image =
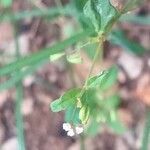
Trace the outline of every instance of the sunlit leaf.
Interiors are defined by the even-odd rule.
[[[50,56],[50,60],[51,62],[55,61],[59,59],[66,54],[63,52],[59,53],[51,55]]]
[[[79,52],[77,51],[71,54],[67,55],[67,61],[71,63],[78,64],[83,62],[83,61]]]
[[[90,107],[89,109],[88,105],[83,106],[80,110],[79,115],[80,121],[81,119],[82,124],[86,124],[89,118],[90,114]]]

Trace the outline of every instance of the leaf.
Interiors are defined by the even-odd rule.
[[[79,52],[77,51],[72,54],[68,55],[67,56],[67,61],[71,63],[78,64],[83,62],[83,61]]]
[[[103,71],[100,75],[94,76],[88,79],[87,85],[91,88],[93,88],[97,86],[100,86],[103,79],[106,74],[106,71]]]
[[[72,89],[68,91],[58,99],[52,102],[50,106],[52,111],[55,112],[57,112],[67,109],[67,108],[76,104],[78,95],[79,95],[81,90],[79,89]]]
[[[109,88],[116,82],[117,76],[117,68],[115,67],[110,68],[108,71],[104,71],[99,75],[92,77],[88,80],[87,85],[91,88],[93,88],[97,86],[102,90],[105,90]]]
[[[83,8],[85,4],[88,0],[72,0],[72,2],[76,7],[78,11],[82,12],[83,10]]]
[[[61,100],[59,99],[55,100],[55,101],[51,103],[50,107],[53,112],[58,112],[64,110],[66,108],[63,108],[61,104]]]
[[[3,7],[10,7],[12,4],[12,0],[1,0],[0,3]]]
[[[120,102],[120,97],[116,94],[113,95],[108,97],[104,100],[106,102],[104,102],[106,107],[108,107],[106,108],[110,110],[115,109],[119,106]]]
[[[125,127],[117,117],[116,120],[112,121],[108,121],[107,124],[110,128],[112,128],[115,133],[120,134],[124,133],[126,129]]]
[[[80,100],[81,100],[82,106],[89,106],[91,110],[93,110],[95,106],[96,105],[97,105],[96,101],[97,103],[97,95],[96,94],[97,92],[95,88],[89,88],[85,90]]]
[[[116,8],[113,6],[112,5],[109,0],[88,0],[88,1],[85,5],[84,9],[84,13],[87,18],[89,18],[95,28],[95,32],[98,33],[105,33],[109,31],[114,23],[120,16],[120,15]]]
[[[89,124],[87,128],[86,133],[88,136],[94,136],[99,133],[99,130],[101,126],[100,123],[99,123],[93,119],[92,119]]]
[[[52,62],[57,60],[66,54],[63,52],[59,53],[51,55],[50,56],[50,61],[52,61]]]
[[[117,79],[117,77],[118,71],[116,66],[113,66],[113,68],[112,66],[104,76],[102,81],[101,82],[100,88],[103,90],[107,90],[108,89],[116,83]]]
[[[92,3],[96,0],[90,1],[92,0],[88,0],[86,4],[85,5],[84,9],[84,13],[87,18],[89,18],[93,25],[95,29],[96,33],[98,33],[100,29],[100,19],[97,19],[96,16],[97,13],[94,9],[94,3]]]
[[[116,30],[118,31],[113,31],[110,36],[109,39],[110,42],[114,44],[118,45],[124,48],[124,49],[129,51],[137,55],[143,55],[145,51],[146,51],[144,47],[140,45],[140,44],[128,39],[124,34],[124,32],[120,30]]]
[[[81,119],[82,124],[86,124],[89,118],[90,114],[90,108],[86,105],[85,105],[80,109],[79,116],[80,121]]]
[[[71,123],[75,125],[81,124],[81,122],[79,118],[79,108],[78,108],[75,106],[72,106],[68,107],[65,113],[65,121]]]

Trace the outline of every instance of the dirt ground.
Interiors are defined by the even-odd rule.
[[[107,43],[106,44],[106,49],[104,55],[104,65],[107,66],[112,63],[116,63],[119,67],[118,84],[119,90],[121,97],[121,104],[119,110],[119,114],[121,119],[129,129],[122,135],[116,135],[111,131],[105,130],[94,138],[88,137],[85,142],[86,144],[86,150],[139,150],[141,142],[145,117],[146,106],[150,105],[150,47],[150,26],[127,23],[120,23],[119,25],[125,32],[129,38],[140,43],[149,50],[144,55],[139,57],[124,50],[117,46],[113,46]],[[28,150],[79,150],[80,148],[79,138],[72,138],[68,137],[61,127],[64,122],[63,113],[54,113],[49,109],[49,105],[52,101],[60,96],[65,90],[69,89],[72,85],[66,65],[62,60],[55,63],[48,63],[39,68],[34,75],[30,75],[23,81],[24,97],[22,107],[22,111],[24,119],[24,125],[26,148]],[[50,21],[39,18],[35,18],[31,19],[27,19],[20,21],[18,26],[20,49],[23,56],[37,51],[43,47],[51,45],[56,41],[64,38],[63,32],[66,25],[70,24],[70,18],[59,18],[50,23]],[[15,89],[10,89],[0,93],[0,145],[3,150],[16,150],[17,141],[15,119],[14,115],[15,111]],[[10,23],[0,23],[0,52],[9,53],[14,53],[14,47],[13,28]],[[85,80],[88,65],[91,61],[84,53],[85,62],[81,67],[86,69],[80,70],[81,66],[75,66],[74,69],[78,82]],[[13,7],[14,11],[26,10],[30,8],[29,4],[23,1],[15,0]],[[150,2],[147,2],[134,12],[139,15],[150,15]],[[42,0],[43,6],[53,7],[56,3],[52,0]],[[4,62],[8,63],[10,60],[0,56],[0,63]],[[67,3],[65,0],[63,4]]]

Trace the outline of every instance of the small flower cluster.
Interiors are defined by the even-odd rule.
[[[70,123],[63,123],[63,128],[67,133],[67,135],[72,137],[73,136],[76,134],[81,134],[83,131],[83,127],[79,126],[76,126],[74,129]]]

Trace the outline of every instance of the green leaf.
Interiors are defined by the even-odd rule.
[[[114,6],[113,7],[109,0],[88,0],[88,1],[85,5],[84,9],[84,13],[87,18],[89,18],[95,28],[95,32],[99,34],[108,32],[111,28],[114,23],[120,16],[120,14]]]
[[[93,119],[92,119],[89,124],[86,131],[84,132],[89,136],[94,136],[98,134],[99,132],[100,127],[101,127],[100,123],[99,123]]]
[[[117,78],[117,68],[115,67],[110,68],[108,71],[104,71],[99,75],[92,77],[88,80],[87,85],[91,88],[93,88],[97,86],[102,90],[105,90],[109,88],[116,82]]]
[[[115,31],[113,31],[110,36],[109,39],[110,42],[114,44],[118,45],[124,48],[124,49],[129,51],[137,55],[143,55],[145,51],[146,51],[144,47],[140,45],[140,44],[128,39],[125,35],[123,31],[119,30]]]
[[[12,4],[12,0],[1,0],[0,3],[3,7],[10,7]]]
[[[52,102],[50,106],[52,111],[54,112],[58,112],[66,109],[71,106],[75,105],[77,102],[77,98],[80,93],[81,89],[72,89],[68,91],[58,99],[53,102]]]
[[[82,12],[83,10],[83,8],[85,4],[88,0],[72,0],[72,2],[76,7],[78,11]]]
[[[80,109],[79,116],[80,121],[81,119],[82,124],[86,124],[89,118],[90,114],[90,108],[86,105],[85,105]]]
[[[63,108],[61,104],[61,100],[59,99],[55,100],[55,101],[51,103],[50,107],[53,112],[58,112],[64,110],[66,108]]]
[[[108,121],[107,124],[111,129],[113,129],[114,132],[118,134],[121,134],[125,132],[126,128],[125,127],[117,117],[116,120],[112,121]]]
[[[65,121],[75,125],[81,124],[81,122],[79,118],[79,108],[78,108],[75,106],[71,106],[69,107],[68,107],[65,113]]]
[[[100,88],[104,90],[107,90],[108,89],[116,83],[117,79],[118,70],[116,66],[114,66],[110,68],[103,78],[103,80],[101,82]]]
[[[100,86],[103,79],[106,74],[106,71],[103,71],[100,75],[94,76],[88,79],[87,85],[91,88],[93,88],[97,86]]]
[[[84,49],[90,59],[93,60],[93,59],[95,55],[96,50],[95,52],[95,50],[98,46],[99,43],[92,43],[84,47]]]
[[[115,109],[119,106],[120,102],[120,97],[116,94],[113,95],[108,97],[104,100],[105,102],[105,106],[108,108],[106,109],[112,110],[110,109]]]
[[[66,54],[63,52],[59,53],[53,55],[50,55],[50,61],[52,61],[52,62],[59,59]]]
[[[83,61],[79,52],[77,51],[74,52],[74,53],[67,55],[67,61],[71,63],[78,64],[83,62]]]

